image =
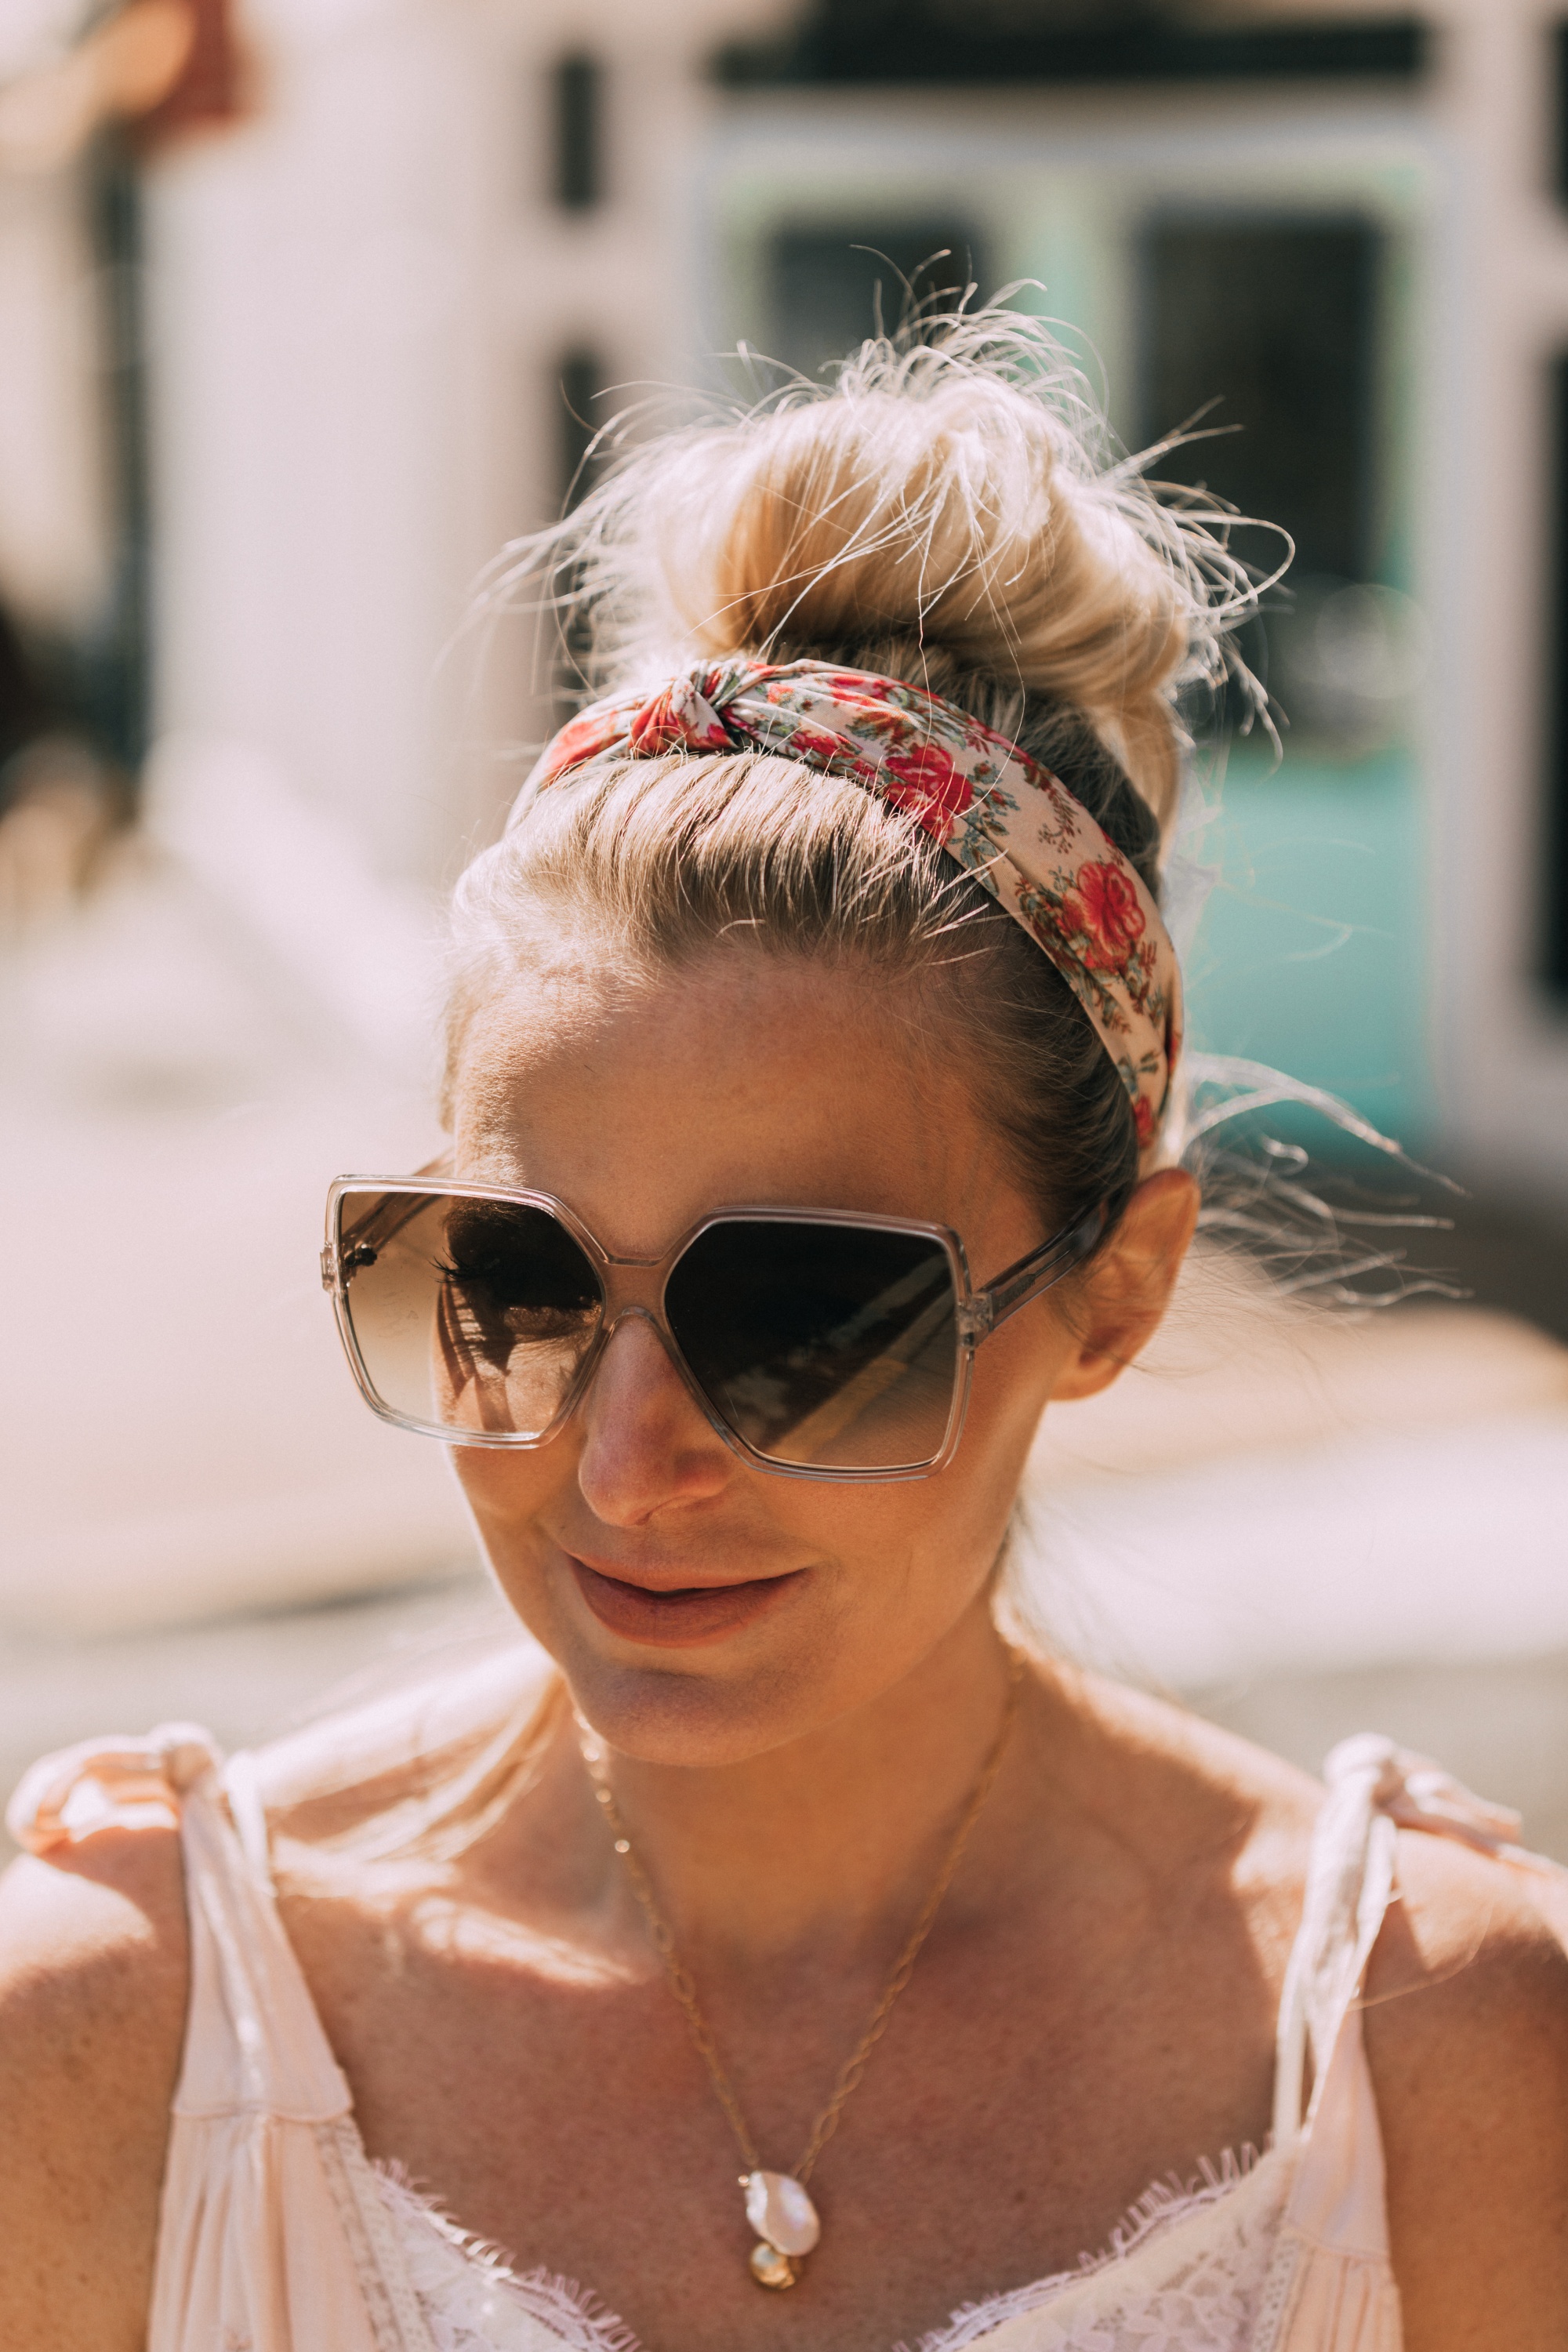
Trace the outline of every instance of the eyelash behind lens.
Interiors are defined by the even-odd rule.
[[[540,1322],[553,1318],[562,1332],[577,1327],[596,1311],[599,1301],[585,1292],[580,1300],[574,1302],[552,1300],[526,1304],[517,1300],[501,1303],[501,1312],[528,1316]],[[494,1263],[462,1265],[439,1256],[431,1263],[443,1282],[461,1291],[490,1286],[496,1271]]]

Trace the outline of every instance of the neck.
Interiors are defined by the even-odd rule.
[[[987,1605],[982,1601],[909,1675],[833,1721],[764,1754],[722,1767],[670,1767],[606,1751],[600,1767],[682,1955],[710,1967],[791,1968],[808,1951],[816,1970],[880,1958],[889,1935],[906,1926],[938,1869],[1005,1723],[1011,1665]],[[612,1899],[625,1905],[628,1885],[578,1762],[589,1868],[603,1875]]]

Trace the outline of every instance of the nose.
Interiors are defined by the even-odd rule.
[[[731,1478],[738,1465],[699,1407],[647,1309],[626,1308],[612,1329],[580,1410],[582,1440],[576,1475],[584,1500],[601,1522],[624,1528],[641,1525],[663,1508],[696,1504],[718,1495]]]

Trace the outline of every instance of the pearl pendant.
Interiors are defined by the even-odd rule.
[[[754,2247],[750,2261],[753,2276],[763,2285],[781,2289],[795,2283],[797,2260],[810,2252],[818,2243],[821,2232],[819,2218],[805,2187],[792,2176],[758,2169],[742,2178],[747,2220],[761,2242]]]

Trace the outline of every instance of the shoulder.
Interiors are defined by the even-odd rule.
[[[1465,2146],[1467,2163],[1485,2149],[1487,2163],[1516,2168],[1528,2145],[1543,2168],[1557,2168],[1568,2200],[1568,1953],[1550,1920],[1551,1893],[1544,1911],[1525,1873],[1438,1837],[1401,1832],[1394,1897],[1369,1970],[1364,2000],[1366,2042],[1392,2158],[1403,2158],[1406,2142],[1437,2133]]]
[[[1516,2352],[1559,2352],[1568,2331],[1568,1878],[1535,1875],[1428,1832],[1400,1832],[1395,1893],[1369,1969],[1363,2004],[1365,2042],[1384,2144],[1393,2257],[1405,2315],[1405,2341],[1427,2352],[1480,2352],[1504,2341]],[[1100,1686],[1093,1696],[1137,1790],[1143,1833],[1210,1882],[1215,1901],[1238,1906],[1275,1998],[1300,1916],[1323,1786],[1264,1752],[1163,1705]]]
[[[169,2109],[180,2063],[187,1985],[186,1935],[178,1836],[172,1828],[108,1829],[43,1860],[25,1855],[0,1878],[0,2241],[8,2252],[0,2280],[0,2341],[20,2352],[68,2341],[108,2347],[139,2343],[150,2285]]]
[[[1410,2341],[1441,2347],[1506,2340],[1521,2347],[1568,2341],[1568,1954],[1552,1922],[1554,1885],[1434,1836],[1401,1833],[1395,1896],[1367,1976],[1363,2027],[1385,2152],[1391,2234]]]
[[[118,2080],[147,2069],[149,2046],[165,2041],[164,2057],[177,2056],[186,2000],[187,1952],[183,1879],[177,1832],[171,1828],[108,1829],[45,1858],[23,1855],[0,1878],[0,2065],[11,2080],[24,2067],[41,2084],[55,2074],[80,2084],[84,2099],[94,2100],[102,2083],[83,2081],[83,2062],[97,2053]]]

